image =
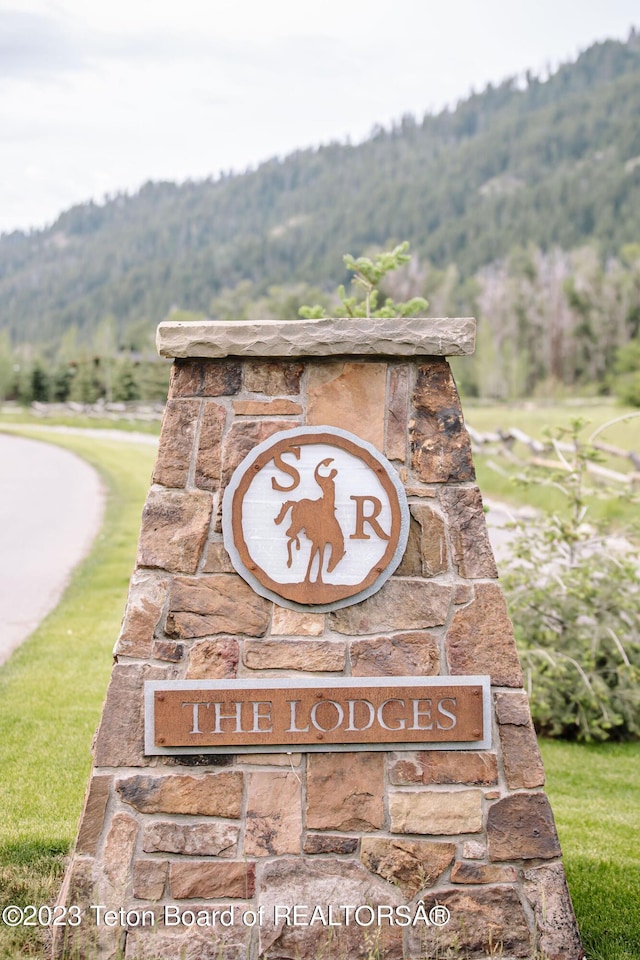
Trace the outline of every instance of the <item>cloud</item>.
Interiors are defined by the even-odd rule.
[[[41,78],[64,72],[82,70],[87,64],[80,37],[63,22],[45,14],[13,10],[0,10],[0,77],[25,79],[32,78]]]

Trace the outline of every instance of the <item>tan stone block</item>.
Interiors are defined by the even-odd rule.
[[[386,405],[386,363],[377,363],[332,361],[328,363],[310,365],[307,383],[307,424],[312,425],[328,425],[348,430],[382,451],[384,443],[384,425]]]
[[[300,766],[302,755],[299,753],[290,753],[274,753],[240,754],[236,756],[236,763],[266,766],[296,767]]]
[[[311,612],[288,609],[274,604],[271,629],[271,635],[290,636],[319,636],[323,634],[325,627],[325,615]]]
[[[524,691],[510,693],[496,693],[494,698],[497,722],[501,724],[528,725],[531,721],[531,716],[528,697]]]
[[[192,491],[153,490],[149,492],[143,512],[137,562],[138,566],[163,568],[172,572],[195,573],[209,527],[212,509],[212,498],[208,493]]]
[[[304,365],[301,361],[267,360],[249,360],[244,363],[244,384],[247,391],[276,397],[280,395],[290,396],[299,394],[302,374],[304,370]]]
[[[383,801],[384,791],[384,754],[375,752],[311,753],[307,759],[307,793],[306,824],[309,829],[326,829],[371,831],[381,828],[384,817]]]
[[[407,497],[412,497],[436,499],[437,497],[437,492],[435,488],[430,486],[425,486],[419,483],[412,482],[405,480],[404,484]]]
[[[415,896],[419,891],[432,886],[454,858],[456,848],[454,843],[423,841],[408,841],[366,837],[362,839],[361,856],[362,861],[367,868],[400,888],[409,899]]]
[[[434,906],[446,906],[450,915],[449,922],[441,926],[434,925],[409,928],[406,943],[408,957],[476,958],[480,960],[491,957],[525,958],[532,960],[531,933],[517,892],[514,887],[498,885],[478,888],[438,888],[422,897],[427,915]]]
[[[231,637],[226,637],[213,640],[204,640],[196,641],[191,648],[186,676],[186,679],[231,679],[236,677],[239,658],[239,646],[237,640]]]
[[[448,570],[448,551],[447,547],[444,520],[440,513],[430,504],[412,504],[410,509],[413,516],[419,524],[421,529],[420,543],[421,573],[424,577],[434,577]]]
[[[97,775],[94,772],[88,786],[75,849],[76,855],[83,855],[96,856],[98,844],[104,823],[104,818],[113,778],[109,776]]]
[[[196,578],[178,577],[174,579],[171,589],[166,629],[168,635],[180,638],[202,637],[221,633],[246,634],[253,636],[261,636],[267,631],[270,621],[271,603],[256,594],[248,584],[238,576],[222,574]]]
[[[162,821],[155,821],[144,826],[143,841],[143,848],[146,853],[161,852],[189,856],[213,856],[227,858],[233,857],[237,852],[237,845],[240,827],[234,824],[213,822],[209,823]]]
[[[524,859],[550,859],[560,856],[560,849],[552,812],[547,799],[543,793],[534,793],[530,794],[518,793],[498,801],[490,807],[487,822],[487,830],[490,860],[494,861]]]
[[[422,531],[419,523],[415,520],[413,516],[410,516],[409,525],[409,534],[405,551],[400,564],[395,572],[396,576],[401,577],[418,577],[422,576],[422,551],[421,547]]]
[[[222,438],[226,420],[226,409],[215,402],[206,402],[203,409],[196,460],[195,473],[195,485],[200,489],[214,491],[218,489],[221,475],[222,451]]]
[[[472,585],[468,583],[459,583],[455,585],[453,601],[455,605],[460,605],[468,603],[474,598],[474,589]]]
[[[345,855],[353,853],[357,850],[359,839],[356,837],[350,837],[322,834],[316,834],[308,833],[305,840],[304,847],[304,853],[313,855],[330,853],[340,855]]]
[[[446,637],[446,650],[450,673],[458,675],[490,674],[493,685],[516,687],[522,687],[523,678],[511,625],[500,585],[491,583],[476,583],[475,588],[475,600],[455,613]]]
[[[51,927],[52,945],[51,956],[57,960],[65,957],[97,955],[97,931],[93,914],[85,908],[94,902],[95,890],[94,870],[96,862],[93,858],[81,858],[74,856],[66,872],[57,902],[66,906],[80,905],[85,911],[82,924],[75,927],[69,926],[55,926]]]
[[[404,463],[407,455],[407,441],[410,366],[406,364],[390,366],[386,422],[385,455],[391,460],[398,460]]]
[[[277,432],[291,429],[296,426],[296,422],[289,420],[266,420],[236,420],[231,426],[224,439],[222,449],[222,488],[226,487],[234,471],[255,446],[267,439]]]
[[[493,754],[484,752],[444,751],[421,751],[414,754],[395,754],[390,767],[390,783],[397,785],[416,783],[429,784],[445,784],[492,785],[498,782],[497,757]]]
[[[161,619],[168,588],[168,579],[164,576],[144,570],[135,570],[131,578],[128,599],[120,633],[114,653],[119,656],[146,657],[151,656],[152,642]]]
[[[111,886],[119,890],[123,889],[128,879],[129,869],[135,846],[138,829],[138,823],[134,818],[124,813],[118,813],[113,816],[105,841],[102,862],[104,874]]]
[[[299,403],[286,399],[274,399],[269,401],[253,400],[239,400],[233,401],[234,414],[241,416],[265,416],[298,415],[303,413],[303,408]]]
[[[243,647],[243,662],[246,667],[254,670],[285,669],[320,672],[324,671],[331,672],[343,671],[346,663],[346,649],[344,641],[298,640],[272,640],[267,639],[257,641],[245,640]]]
[[[561,863],[530,868],[524,872],[524,891],[534,911],[537,946],[549,960],[582,960],[584,955],[567,885],[564,869]]]
[[[435,637],[424,631],[351,641],[350,654],[353,676],[415,676],[434,675],[439,672],[439,647]]]
[[[333,612],[329,616],[330,628],[342,634],[356,635],[401,630],[413,630],[442,625],[446,620],[450,605],[452,590],[451,586],[431,581],[405,580],[391,577],[378,592],[366,600]]]
[[[462,848],[462,854],[465,859],[481,860],[485,860],[488,854],[487,847],[485,843],[474,840],[464,841]]]
[[[482,794],[480,790],[463,790],[450,792],[402,791],[391,791],[389,797],[389,806],[392,833],[412,833],[430,835],[451,835],[467,833],[476,833],[482,831]]]
[[[179,899],[194,898],[202,898],[247,899],[253,897],[255,890],[255,864],[240,862],[183,861],[170,863],[170,887],[172,896]]]
[[[238,360],[208,360],[190,359],[175,361],[172,368],[169,394],[169,398],[191,396],[203,397],[212,396],[230,396],[238,393],[241,386],[241,366]]]
[[[250,904],[238,904],[237,921],[230,927],[223,926],[198,928],[181,925],[176,933],[176,927],[171,927],[169,933],[159,921],[152,931],[147,927],[131,928],[127,931],[125,960],[189,960],[245,960],[249,955],[249,943],[251,929],[240,922],[245,909],[250,909]],[[211,917],[212,904],[188,904],[184,905],[183,909],[192,910],[196,913],[204,911]]]
[[[541,786],[545,783],[544,767],[540,753],[533,725],[530,721],[528,725],[499,724],[499,731],[502,748],[502,757],[507,785],[511,790],[526,789]]]
[[[460,576],[471,579],[476,578],[497,578],[498,573],[488,533],[481,495],[478,487],[457,487],[453,486],[444,488],[441,492],[441,499],[447,517],[454,564]]]
[[[231,818],[237,819],[241,814],[243,779],[242,772],[224,772],[216,774],[205,774],[198,777],[183,775],[145,776],[131,776],[120,780],[115,784],[122,801],[143,813],[185,814]]]
[[[216,541],[212,541],[208,543],[205,552],[205,557],[202,568],[202,573],[235,573],[235,569],[227,552],[222,542]]]
[[[147,766],[151,760],[144,756],[144,680],[169,679],[174,675],[174,668],[151,667],[145,664],[116,664],[113,668],[108,688],[100,725],[96,736],[94,748],[94,760],[96,767]]]
[[[454,864],[451,873],[451,881],[460,884],[512,883],[517,880],[517,873],[515,868],[511,866],[504,866],[493,864],[468,863],[459,861]]]
[[[403,960],[402,927],[389,925],[387,921],[365,927],[351,921],[340,926],[327,927],[318,923],[308,924],[316,904],[327,914],[328,905],[347,905],[396,906],[405,901],[400,891],[371,873],[361,863],[319,856],[309,861],[299,857],[282,858],[265,862],[260,869],[259,905],[263,910],[265,921],[259,928],[258,956],[268,958],[308,958],[314,960],[321,957],[360,960],[373,957],[382,957],[386,960]],[[284,925],[283,919],[274,924],[274,908],[276,904],[291,906],[295,904],[305,905],[308,912],[306,925]]]
[[[302,829],[302,805],[301,794],[302,786],[299,776],[292,771],[287,772],[258,772],[249,774],[248,780],[244,854],[248,857],[258,857],[300,853]]]
[[[134,861],[132,882],[133,896],[138,899],[153,901],[160,900],[163,896],[168,873],[168,860],[144,859]]]
[[[470,441],[465,426],[457,390],[448,363],[444,360],[433,360],[419,368],[413,398],[414,409],[409,424],[409,438],[411,454],[411,464],[418,480],[428,483],[464,482],[475,480]]]
[[[190,463],[193,451],[193,444],[199,417],[201,400],[169,399],[166,405],[162,423],[158,453],[152,477],[154,483],[162,484],[166,487],[181,488],[186,486]]]

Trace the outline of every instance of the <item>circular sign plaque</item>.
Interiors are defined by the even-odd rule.
[[[234,472],[223,499],[223,528],[225,545],[237,572],[260,594],[286,606],[327,611],[358,602],[376,592],[399,564],[406,546],[409,527],[409,511],[403,487],[391,464],[370,444],[345,431],[328,427],[303,427],[278,433],[253,449]]]

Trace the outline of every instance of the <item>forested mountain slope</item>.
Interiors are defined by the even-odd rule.
[[[241,281],[249,281],[253,297],[276,285],[308,284],[332,290],[342,278],[341,254],[407,238],[421,261],[443,269],[454,262],[464,279],[518,247],[571,250],[590,242],[605,257],[640,239],[640,38],[633,34],[627,43],[609,41],[595,45],[544,82],[529,75],[526,85],[510,80],[470,97],[453,109],[418,120],[407,116],[391,130],[379,130],[360,146],[333,144],[265,163],[253,172],[179,186],[168,183],[148,184],[135,196],[118,196],[101,205],[87,204],[66,211],[51,228],[27,235],[16,233],[0,238],[0,331],[8,331],[14,345],[27,341],[52,345],[72,326],[87,343],[100,320],[113,315],[119,335],[133,324],[156,324],[173,306],[206,313]]]

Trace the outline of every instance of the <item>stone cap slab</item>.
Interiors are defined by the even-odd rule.
[[[288,358],[307,356],[365,355],[372,356],[465,356],[474,353],[476,324],[473,318],[412,318],[325,318],[317,320],[271,321],[164,321],[159,324],[157,332],[157,348],[161,356],[175,358],[223,358],[229,356]]]

